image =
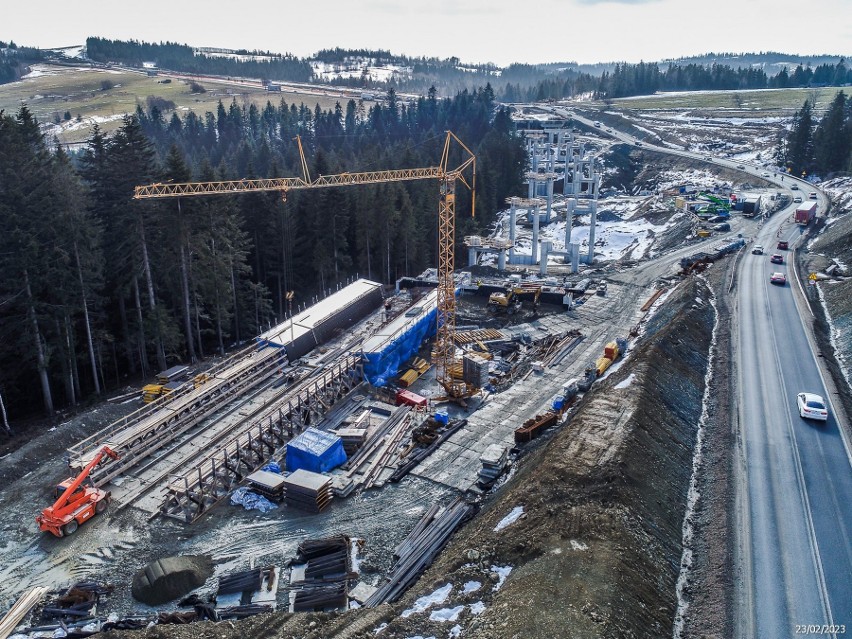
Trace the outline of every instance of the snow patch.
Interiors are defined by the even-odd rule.
[[[588,549],[588,545],[581,541],[572,539],[570,542],[572,549],[576,551],[584,551]]]
[[[635,374],[631,373],[629,376],[614,386],[615,389],[624,389],[629,387],[635,378]]]
[[[417,599],[412,607],[403,611],[400,617],[407,618],[413,614],[423,612],[433,605],[442,605],[447,599],[452,590],[452,583],[449,583],[444,586],[439,588],[433,592]]]
[[[450,639],[454,639],[460,637],[462,632],[462,627],[458,624],[451,628],[448,636]]]
[[[478,581],[469,581],[464,584],[463,589],[463,594],[467,594],[475,592],[481,588],[482,584]]]
[[[358,557],[358,553],[362,540],[354,537],[350,539],[350,549],[352,572],[360,574],[360,563]]]
[[[430,621],[444,622],[449,621],[456,621],[460,613],[464,610],[465,606],[462,605],[451,608],[446,608],[433,611],[429,616]]]
[[[498,581],[494,586],[492,590],[496,592],[501,588],[506,579],[512,571],[512,566],[506,566],[502,567],[494,565],[491,566],[491,571],[496,572],[499,578]]]
[[[719,323],[719,319],[715,296],[705,277],[701,274],[700,278],[708,285],[709,300],[714,312],[714,320],[707,369],[705,376],[705,387],[702,400],[702,410],[699,422],[693,456],[692,471],[688,492],[686,509],[682,527],[682,545],[683,549],[676,589],[677,606],[673,631],[673,639],[682,639],[689,603],[685,589],[693,563],[692,543],[694,531],[693,520],[700,495],[698,488],[698,478],[702,467],[704,434],[709,413],[711,386],[713,380]]]
[[[493,530],[494,532],[498,532],[503,529],[514,523],[519,519],[520,519],[524,512],[523,506],[517,506],[510,513],[500,520]]]
[[[482,601],[478,601],[470,605],[470,610],[473,615],[478,615],[485,611],[486,606]]]

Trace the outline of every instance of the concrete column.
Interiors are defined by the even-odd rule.
[[[579,269],[579,245],[575,243],[570,244],[571,268],[571,273],[577,273]]]
[[[565,239],[564,244],[567,251],[571,242],[572,228],[574,213],[576,205],[576,199],[569,199],[566,204],[566,220]]]
[[[510,247],[509,250],[509,262],[513,264],[516,236],[516,202],[513,200],[510,207],[509,232]]]
[[[535,194],[536,188],[536,182],[535,178],[531,177],[528,180],[528,199],[532,199],[538,196]]]
[[[498,268],[500,271],[504,271],[506,267],[506,249],[501,249],[498,253]]]
[[[468,262],[470,266],[476,265],[477,263],[477,252],[475,248],[471,247],[469,247],[469,258]]]
[[[537,263],[538,259],[539,220],[539,215],[538,206],[533,206],[532,208],[527,210],[532,212],[533,218],[532,245],[532,264]]]
[[[593,204],[591,208],[591,216],[589,235],[589,250],[586,263],[591,265],[594,261],[594,248],[595,236],[596,214],[596,206]]]
[[[540,271],[540,276],[544,276],[547,274],[548,260],[548,255],[552,247],[552,243],[548,241],[543,241],[541,245],[541,250]]]
[[[592,198],[590,202],[591,214],[591,222],[589,238],[589,252],[587,260],[588,265],[594,263],[594,238],[596,219],[598,192],[600,180],[600,176],[594,174],[594,164],[590,162],[590,176],[592,180],[590,192]]]
[[[545,221],[549,224],[551,220],[551,215],[553,199],[554,183],[554,177],[548,177],[547,180],[546,207],[546,214]]]

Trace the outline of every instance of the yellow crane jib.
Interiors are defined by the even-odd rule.
[[[362,184],[373,184],[426,179],[440,180],[440,191],[438,229],[439,246],[438,265],[437,334],[435,348],[436,377],[451,398],[468,397],[477,391],[464,382],[454,380],[450,372],[455,360],[455,295],[454,266],[456,181],[461,181],[471,192],[471,216],[475,214],[476,156],[452,131],[447,131],[439,166],[430,167],[342,173],[311,178],[300,137],[296,139],[299,151],[303,177],[231,180],[181,183],[159,183],[135,187],[133,199],[145,199],[210,195],[222,195],[263,191],[278,191],[285,200],[287,191]],[[450,167],[454,141],[459,148],[463,158],[457,166]]]

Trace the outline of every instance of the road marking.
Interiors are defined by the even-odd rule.
[[[797,440],[788,401],[784,401],[784,410],[787,415],[786,423],[792,440],[792,450],[796,472],[797,484],[805,513],[807,527],[811,548],[812,559],[816,568],[820,596],[829,626],[833,626],[834,624],[819,548],[819,544],[816,535],[799,452]],[[768,318],[770,326],[770,334],[775,347],[773,351],[781,382],[781,387],[786,393],[786,385],[783,368],[781,364],[779,354],[781,346],[777,341],[771,301],[768,305]],[[764,288],[768,296],[768,285],[764,280]]]

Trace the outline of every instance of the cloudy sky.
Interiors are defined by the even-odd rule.
[[[228,0],[145,0],[129,3],[113,0],[43,0],[29,10],[24,2],[4,11],[0,26],[0,39],[43,48],[82,44],[87,36],[186,43],[195,46],[256,49],[307,56],[322,48],[379,48],[415,56],[457,57],[466,62],[546,62],[651,61],[710,52],[773,51],[801,54],[852,54],[852,0],[569,0]]]

